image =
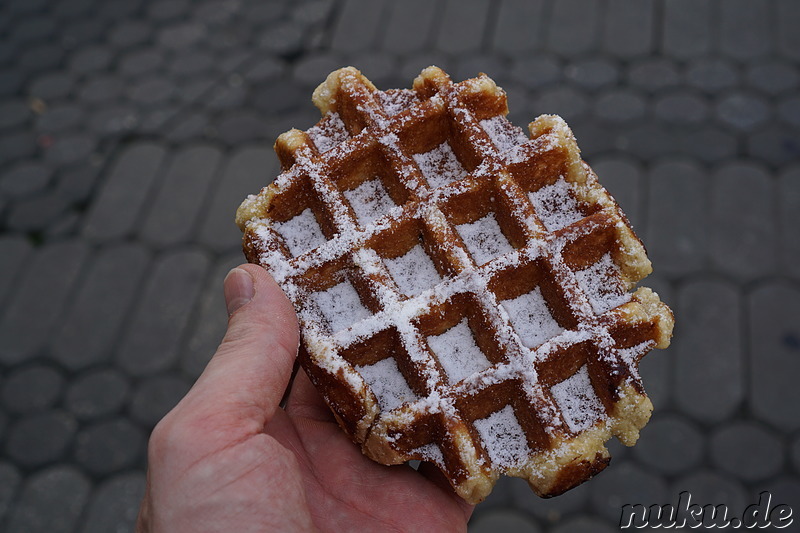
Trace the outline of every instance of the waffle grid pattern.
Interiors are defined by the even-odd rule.
[[[626,294],[650,269],[642,246],[616,205],[581,159],[572,134],[560,118],[544,115],[531,124],[531,141],[503,118],[507,110],[505,94],[485,75],[453,85],[445,73],[431,66],[416,79],[413,90],[379,92],[353,68],[337,70],[315,92],[314,101],[326,116],[307,133],[293,130],[281,136],[275,146],[285,172],[259,194],[246,199],[236,218],[244,230],[247,259],[268,267],[297,307],[304,338],[303,366],[326,397],[344,429],[375,459],[390,465],[412,459],[432,461],[444,471],[458,493],[470,502],[484,499],[501,473],[525,477],[539,495],[554,495],[569,489],[605,467],[609,455],[603,444],[613,434],[632,445],[652,410],[637,373],[638,360],[654,346],[665,347],[671,332],[671,313],[648,288]],[[465,320],[489,367],[453,384],[426,339],[444,333]],[[538,289],[562,332],[529,348],[515,329],[503,302],[528,294]],[[384,261],[402,256],[421,244],[444,280],[409,298],[398,287]],[[346,283],[358,294],[354,306],[368,309],[362,320],[333,332],[313,296]],[[478,264],[458,229],[488,217],[495,220],[514,250]],[[535,209],[530,196],[559,180],[564,180],[581,213],[554,230]],[[382,384],[371,383],[359,371],[389,357],[395,360],[400,380],[414,395],[392,409],[382,408]],[[395,207],[366,225],[344,194],[376,179]],[[469,175],[434,189],[417,154],[442,153],[443,140]],[[310,209],[325,241],[303,253],[289,244],[279,228]],[[556,400],[553,387],[588,372],[589,388],[576,402],[600,401],[601,409],[591,420],[573,420],[586,415],[588,407]],[[587,272],[602,279],[601,294],[590,295],[579,277]],[[487,438],[487,421],[505,423],[501,440]],[[509,405],[514,419],[496,419]],[[454,170],[440,161],[435,170]],[[600,297],[622,305],[592,301]]]

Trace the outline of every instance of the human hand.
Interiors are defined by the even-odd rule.
[[[298,346],[298,327],[292,305],[265,270],[255,265],[243,265],[229,272],[223,286],[230,316],[227,333],[212,360],[188,394],[154,429],[149,444],[147,486],[137,525],[138,532],[222,532],[331,530],[336,531],[443,531],[464,530],[473,508],[454,493],[440,471],[433,464],[423,463],[417,472],[408,465],[386,467],[370,460],[347,438],[302,369],[297,372],[284,409],[278,406],[291,377]]]

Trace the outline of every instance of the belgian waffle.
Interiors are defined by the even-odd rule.
[[[506,94],[485,74],[456,84],[436,66],[423,70],[410,89],[379,91],[357,70],[350,67],[332,72],[312,97],[324,117],[308,131],[290,130],[279,137],[275,146],[283,170],[274,182],[243,202],[237,213],[247,259],[268,269],[295,305],[302,332],[300,362],[346,432],[368,457],[387,465],[417,460],[436,463],[463,499],[474,504],[487,496],[501,473],[525,478],[540,497],[557,495],[603,470],[611,458],[603,443],[613,435],[632,446],[653,410],[638,373],[639,359],[653,347],[668,347],[674,321],[670,310],[648,287],[629,292],[652,269],[643,247],[621,210],[582,159],[571,131],[560,117],[544,114],[529,125],[530,139],[507,120]]]

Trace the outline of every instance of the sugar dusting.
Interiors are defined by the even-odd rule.
[[[405,402],[415,400],[417,397],[407,383],[393,358],[389,357],[370,365],[356,366],[355,368],[367,383],[377,398],[383,411],[388,411],[400,406]]]
[[[380,102],[384,110],[389,117],[396,115],[409,108],[419,102],[415,91],[406,89],[400,90],[390,90],[379,92],[378,94]]]
[[[414,154],[413,157],[420,169],[423,175],[433,189],[454,181],[459,180],[466,176],[467,172],[458,160],[450,145],[446,141],[429,152]]]
[[[593,425],[595,421],[604,416],[604,409],[591,384],[587,366],[583,365],[574,375],[551,387],[551,392],[556,402],[559,407],[570,430],[577,433],[586,429]]]
[[[626,292],[624,287],[621,283],[619,269],[612,259],[610,253],[605,253],[600,260],[585,269],[574,273],[581,289],[589,301],[595,314],[600,314],[628,302],[630,298],[630,293]]]
[[[557,231],[583,218],[583,214],[580,212],[579,205],[569,185],[562,176],[555,183],[545,186],[534,192],[528,194],[537,215],[548,231]]]
[[[327,241],[311,209],[307,208],[303,212],[287,221],[283,222],[275,223],[273,227],[283,238],[293,257],[296,257],[311,249],[316,248]]]
[[[330,113],[326,116],[327,120],[322,121],[308,130],[307,133],[316,146],[320,153],[326,152],[349,138],[349,134],[345,126],[338,113]]]
[[[474,337],[466,319],[462,319],[458,324],[440,335],[427,337],[428,344],[447,374],[450,384],[454,384],[474,374],[489,368],[491,364],[476,343]]]
[[[460,225],[456,227],[458,232],[477,265],[481,265],[500,255],[513,251],[513,248],[504,235],[492,212],[484,217],[473,222]]]
[[[354,189],[345,191],[343,194],[350,204],[356,214],[358,220],[361,225],[365,226],[387,213],[395,205],[381,181],[376,177],[375,179],[367,180]]]
[[[441,279],[432,260],[425,252],[421,245],[416,245],[404,255],[393,259],[385,259],[384,261],[392,277],[400,290],[404,295],[412,297],[436,285]]]
[[[514,125],[501,115],[496,116],[480,121],[481,126],[489,136],[493,143],[500,152],[504,152],[509,150],[526,142],[527,138],[522,129]]]
[[[502,468],[515,467],[520,461],[524,461],[529,456],[530,452],[525,434],[515,415],[511,404],[483,419],[476,420],[473,424],[480,435],[485,448],[493,464]]]
[[[540,287],[537,287],[532,291],[513,299],[503,301],[501,305],[506,309],[511,323],[523,344],[529,348],[534,348],[565,331],[553,317],[542,294]]]
[[[330,326],[330,330],[334,333],[370,316],[370,312],[361,302],[357,292],[349,281],[344,281],[324,291],[313,293],[312,297]]]

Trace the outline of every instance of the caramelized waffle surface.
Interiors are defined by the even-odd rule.
[[[652,270],[642,245],[619,208],[582,159],[571,131],[559,116],[541,116],[529,125],[530,139],[506,120],[506,94],[485,75],[455,84],[436,66],[424,70],[410,89],[379,91],[357,70],[351,67],[334,71],[312,96],[324,118],[306,132],[291,130],[278,137],[275,147],[283,169],[274,182],[243,202],[237,214],[248,260],[268,268],[295,306],[302,331],[300,362],[346,432],[368,457],[388,465],[415,459],[435,463],[466,502],[477,503],[487,496],[501,473],[525,478],[540,497],[561,494],[603,469],[611,459],[604,443],[614,434],[626,445],[633,445],[653,410],[638,373],[638,362],[650,349],[668,346],[674,320],[670,310],[649,288],[631,289]]]

